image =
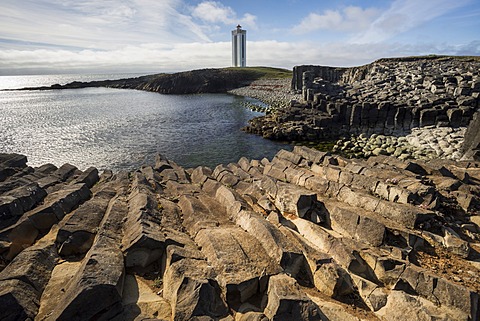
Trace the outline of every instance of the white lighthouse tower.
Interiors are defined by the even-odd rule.
[[[241,26],[237,25],[236,29],[232,31],[232,67],[246,67],[246,30],[243,30]]]

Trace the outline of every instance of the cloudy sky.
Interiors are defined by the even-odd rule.
[[[231,64],[231,31],[239,23],[247,32],[247,64],[251,66],[261,65],[290,68],[299,64],[349,66],[367,63],[382,57],[435,54],[480,55],[480,0],[239,0],[233,1],[175,0],[0,0],[0,75],[75,72],[81,73],[102,72],[167,72],[209,67],[225,67]]]

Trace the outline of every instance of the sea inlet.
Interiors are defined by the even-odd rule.
[[[168,95],[132,90],[104,88],[85,88],[81,89],[32,91],[0,91],[0,152],[5,153],[15,152],[27,155],[31,167],[51,162],[58,166],[68,162],[82,169],[93,166],[99,169],[124,170],[133,170],[144,164],[153,164],[155,155],[159,153],[186,168],[202,165],[211,167],[236,161],[243,156],[253,159],[271,158],[279,150],[290,146],[245,133],[240,130],[251,118],[262,115],[244,107],[246,103],[261,103],[250,98],[224,94]],[[11,78],[2,76],[0,88],[11,88]],[[48,84],[48,76],[34,76],[44,78],[35,83]],[[73,80],[85,80],[77,75]],[[32,76],[22,78],[32,82]]]

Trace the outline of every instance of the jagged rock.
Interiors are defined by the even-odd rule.
[[[272,160],[250,161],[242,157],[238,163],[217,166],[214,170],[203,167],[186,170],[158,155],[155,167],[144,166],[136,172],[104,173],[90,191],[87,185],[96,180],[94,168],[81,173],[71,164],[59,169],[49,166],[37,170],[24,167],[3,181],[1,196],[26,186],[42,188],[38,181],[44,179],[46,197],[34,204],[15,222],[6,224],[0,232],[0,304],[0,317],[7,319],[68,320],[100,319],[247,320],[395,320],[404,319],[475,320],[479,318],[478,241],[480,237],[478,206],[480,166],[477,162],[417,161],[405,162],[383,155],[366,160],[348,159],[315,151],[304,147],[295,147],[292,152],[281,151]],[[333,113],[342,109],[341,104],[326,106]],[[368,110],[367,124],[373,104],[360,106]],[[390,138],[377,136],[382,143]],[[436,85],[433,77],[429,86]]]
[[[29,284],[17,279],[12,279],[1,282],[2,286],[0,290],[0,303],[3,308],[0,312],[0,317],[4,320],[25,320],[32,319],[37,315],[39,305],[38,292]]]
[[[47,194],[45,190],[41,188],[35,183],[31,183],[24,186],[18,187],[0,196],[0,221],[1,219],[0,227],[8,220],[16,216],[20,216],[27,211],[31,209],[43,200]]]
[[[463,159],[473,159],[478,161],[480,158],[480,154],[479,150],[480,146],[480,114],[478,111],[474,116],[468,127],[467,131],[465,134],[465,140],[462,149]]]
[[[4,270],[0,272],[0,301],[2,308],[0,312],[0,317],[4,320],[17,320],[21,319],[34,318],[38,312],[40,298],[50,278],[50,275],[57,261],[58,257],[53,244],[39,244],[24,251],[13,260]]]
[[[195,317],[207,316],[213,318],[219,318],[227,316],[228,312],[226,304],[221,297],[221,293],[220,288],[214,278],[215,274],[212,267],[208,265],[207,261],[187,258],[183,258],[182,260],[176,261],[167,267],[164,277],[164,297],[172,303],[172,318],[175,320],[190,320]]]
[[[81,174],[76,178],[74,183],[85,183],[88,188],[92,188],[94,184],[98,182],[99,180],[98,170],[94,167],[90,167]]]
[[[238,302],[244,302],[257,293],[263,291],[261,283],[265,283],[269,276],[277,273],[281,270],[267,254],[259,242],[252,236],[241,229],[235,227],[227,228],[204,229],[200,231],[194,241],[202,247],[202,252],[215,269],[218,275],[217,279],[222,290],[229,305]],[[230,253],[237,253],[231,256]]]
[[[55,224],[64,218],[65,214],[69,212],[90,197],[90,190],[82,183],[66,186],[65,189],[49,194],[45,199],[43,204],[25,213],[18,222],[2,231],[0,235],[5,235],[6,239],[11,243],[7,257],[10,261],[13,258],[22,250],[33,243],[39,234],[47,231]]]
[[[26,166],[27,161],[27,157],[23,155],[17,154],[12,154],[0,153],[0,164],[2,167],[21,168],[25,168]]]
[[[265,315],[271,320],[326,320],[326,318],[317,306],[304,294],[300,290],[295,280],[283,273],[270,277],[268,291],[268,302],[265,308]]]
[[[56,241],[59,248],[59,254],[62,256],[67,256],[86,253],[92,246],[97,229],[101,222],[111,199],[117,193],[112,189],[107,188],[98,193],[89,201],[83,204],[75,211],[63,220],[64,223],[57,233]]]
[[[124,289],[122,297],[122,303],[124,307],[124,313],[118,319],[130,320],[139,319],[146,320],[151,319],[170,320],[172,313],[170,303],[162,297],[156,294],[154,290],[150,288],[146,282],[140,277],[133,275],[127,274],[125,278]]]
[[[84,260],[82,265],[76,274],[72,279],[59,302],[59,307],[45,320],[77,320],[93,318],[106,319],[111,319],[121,314],[123,310],[122,302],[123,281],[125,273],[122,253],[114,241],[102,235],[94,244]]]
[[[126,219],[124,236],[122,241],[126,267],[130,267],[139,266],[144,268],[163,257],[167,246],[174,244],[185,246],[193,243],[186,234],[181,232],[181,225],[176,219],[176,215],[179,210],[177,206],[166,200],[162,200],[157,203],[154,196],[150,194],[140,193],[134,191],[130,196],[128,219]],[[160,218],[161,215],[169,221],[164,223]]]
[[[278,209],[284,214],[293,214],[299,217],[303,217],[310,211],[314,208],[317,199],[315,195],[317,194],[305,189],[280,182],[277,182],[277,191],[275,197],[275,204]]]
[[[420,57],[380,59],[370,64],[358,67],[344,68],[321,66],[294,66],[291,89],[302,96],[304,102],[284,106],[267,115],[251,120],[245,130],[270,139],[293,141],[315,141],[365,133],[378,134],[407,133],[411,128],[435,125],[453,127],[466,126],[473,116],[464,110],[478,106],[478,89],[471,90],[477,88],[480,61],[464,57],[427,57]],[[377,146],[371,150],[376,154],[388,154],[386,147]],[[467,73],[473,77],[463,81],[461,85],[450,80],[459,77],[464,78]],[[441,69],[449,72],[450,76],[444,78]]]
[[[418,320],[445,320],[443,321],[452,320],[467,320],[466,314],[460,310],[451,310],[436,306],[434,303],[420,297],[411,295],[407,293],[399,291],[392,291],[388,297],[386,305],[377,312],[377,313],[382,319],[390,321],[405,320],[405,315],[412,315]]]

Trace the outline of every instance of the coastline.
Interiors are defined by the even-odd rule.
[[[245,105],[255,111],[265,112],[264,116],[253,118],[243,130],[271,140],[295,143],[306,143],[310,146],[327,142],[337,141],[335,151],[347,156],[364,157],[377,154],[400,156],[405,159],[428,159],[438,157],[459,160],[458,150],[462,148],[463,134],[479,105],[480,93],[480,80],[478,70],[474,68],[480,64],[479,60],[467,57],[426,56],[401,59],[381,59],[364,66],[345,68],[338,68],[322,66],[295,66],[293,76],[286,70],[263,67],[204,69],[172,74],[159,74],[126,79],[85,82],[75,82],[64,85],[33,88],[37,90],[100,87],[134,89],[165,94],[226,93],[254,98],[264,103],[269,107]],[[421,128],[463,128],[454,139],[455,143],[442,146],[441,142],[449,138],[445,131],[435,129],[433,137],[427,137],[429,148],[425,148],[423,138],[413,139],[415,135],[425,136]],[[385,139],[382,144],[372,149],[361,150],[366,144],[355,144],[361,134],[365,136],[359,139],[376,140],[378,135],[396,137],[396,139]],[[398,146],[398,139],[412,142],[407,146]],[[438,75],[438,70],[445,70],[442,75]]]
[[[348,157],[366,158],[370,156],[387,155],[398,157],[403,160],[410,159],[428,160],[441,158],[455,160],[459,160],[462,156],[460,151],[463,143],[466,130],[465,127],[457,128],[429,126],[422,128],[413,128],[410,133],[394,136],[377,135],[373,134],[369,135],[361,134],[338,139],[331,149],[327,150],[322,146],[322,151],[327,151],[344,155]],[[285,79],[264,79],[257,80],[246,86],[227,91],[228,93],[257,99],[270,106],[269,113],[275,113],[277,109],[288,108],[292,101],[302,101],[302,94],[294,93],[289,80]],[[323,141],[318,141],[308,144],[314,146]]]
[[[6,309],[0,309],[0,318],[59,320],[83,319],[139,316],[143,319],[199,318],[237,320],[247,314],[256,318],[285,319],[285,313],[300,313],[297,320],[317,320],[320,313],[330,320],[375,320],[384,315],[397,315],[401,305],[403,318],[414,319],[420,313],[447,315],[453,320],[475,320],[479,317],[480,265],[480,200],[478,196],[480,163],[439,161],[429,162],[404,162],[393,157],[377,156],[368,160],[348,159],[296,145],[292,152],[281,149],[271,160],[241,159],[237,162],[210,168],[204,166],[186,169],[158,155],[154,165],[142,167],[132,172],[100,173],[94,168],[81,171],[69,164],[58,167],[48,164],[36,168],[28,167],[25,155],[0,153],[0,300]]]
[[[478,320],[480,316],[480,162],[444,159],[455,156],[465,136],[479,137],[480,118],[473,117],[473,127],[448,127],[446,121],[416,129],[397,112],[393,116],[392,135],[371,133],[378,121],[369,123],[370,114],[360,112],[350,119],[367,126],[357,128],[349,140],[342,140],[342,147],[361,153],[349,158],[296,145],[292,151],[281,150],[270,159],[250,159],[243,157],[237,161],[212,167],[185,168],[157,153],[155,162],[129,171],[99,173],[94,167],[83,170],[67,163],[59,167],[48,163],[38,167],[29,166],[25,155],[0,153],[0,300],[7,309],[0,309],[0,318],[51,320],[92,319],[149,319],[282,320],[293,316],[299,320],[343,320],[414,319],[420,315],[456,320]],[[323,121],[332,136],[344,134],[338,124],[343,104],[321,105],[328,97],[316,96],[316,103],[291,90],[289,79],[250,79],[228,93],[257,99],[273,106],[265,115],[252,121],[265,126],[271,124],[277,133],[287,129],[307,138],[308,131]],[[160,92],[154,83],[135,83],[136,89]],[[203,80],[201,84],[189,84],[188,90],[205,90],[212,87]],[[331,115],[316,124],[308,117],[318,112]],[[465,113],[458,123],[469,121],[472,115]],[[370,104],[357,105],[360,111],[370,110]],[[472,77],[470,85],[464,92],[473,93]],[[461,111],[471,111],[472,106],[466,104]],[[395,132],[393,125],[407,126]],[[122,89],[133,85],[123,82]]]
[[[301,95],[293,92],[291,88],[291,79],[286,78],[284,79],[262,79],[256,80],[245,86],[229,90],[228,93],[241,96],[250,97],[259,100],[273,108],[273,109],[289,107],[292,100],[301,100]]]

